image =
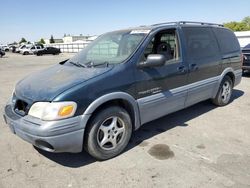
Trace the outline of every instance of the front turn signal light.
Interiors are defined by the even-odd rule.
[[[58,115],[62,117],[71,115],[74,109],[73,105],[67,105],[69,106],[65,106],[61,107],[58,113]]]

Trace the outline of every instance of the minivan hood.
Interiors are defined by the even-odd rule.
[[[16,86],[15,91],[16,96],[30,101],[51,101],[57,96],[64,91],[72,87],[104,73],[112,69],[108,67],[102,68],[86,68],[78,67],[70,65],[61,65],[59,64],[39,72],[34,73],[29,76],[18,82]]]

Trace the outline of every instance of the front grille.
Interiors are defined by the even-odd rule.
[[[14,107],[14,111],[18,114],[22,116],[24,116],[28,114],[28,103],[22,100],[18,100],[20,99],[16,100],[16,102]]]

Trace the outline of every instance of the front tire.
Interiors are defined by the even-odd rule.
[[[92,119],[86,130],[85,141],[84,145],[85,149],[88,153],[94,157],[99,160],[104,160],[112,158],[120,154],[124,150],[128,143],[130,139],[132,132],[132,126],[131,119],[127,111],[121,107],[115,106],[111,106],[98,112]]]
[[[233,89],[233,83],[232,79],[229,76],[225,76],[222,81],[220,85],[219,90],[216,96],[212,101],[215,105],[219,106],[223,106],[227,105],[230,101]]]

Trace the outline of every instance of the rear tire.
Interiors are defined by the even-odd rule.
[[[111,106],[98,112],[91,120],[86,130],[84,146],[85,149],[90,155],[99,160],[106,160],[114,157],[120,154],[124,150],[128,143],[130,139],[132,132],[132,126],[131,119],[129,115],[126,110],[120,107],[116,106]]]
[[[24,52],[23,55],[28,55],[30,53],[28,52]]]
[[[212,100],[213,103],[218,106],[223,106],[227,105],[230,101],[233,89],[233,83],[232,79],[228,76],[225,76],[222,81],[219,88],[218,92],[215,98],[213,99]]]

